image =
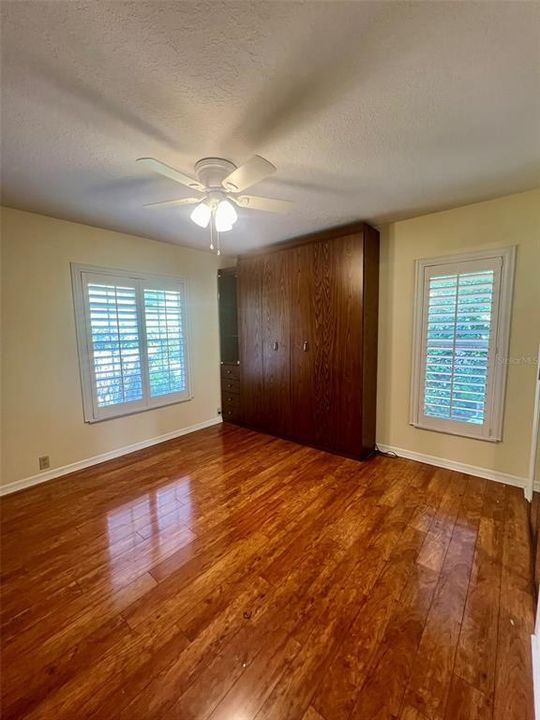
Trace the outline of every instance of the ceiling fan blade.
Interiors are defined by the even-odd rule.
[[[237,198],[232,198],[240,207],[270,212],[283,213],[287,213],[293,206],[292,202],[270,198],[255,196],[248,196],[244,195]]]
[[[191,188],[202,192],[206,189],[199,181],[182,173],[160,161],[153,158],[140,158],[136,161],[150,170]]]
[[[201,202],[203,198],[183,198],[179,199],[150,203],[145,204],[144,207],[164,207],[171,206],[188,205],[197,204]]]
[[[260,156],[256,155],[229,174],[222,182],[223,187],[234,192],[240,192],[271,175],[276,171],[276,167],[271,163]]]

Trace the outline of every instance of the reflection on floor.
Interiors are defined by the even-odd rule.
[[[2,507],[3,718],[55,718],[221,720],[337,720],[383,718],[457,720],[465,719],[532,720],[530,649],[533,603],[526,505],[518,489],[408,461],[377,458],[363,464],[229,425],[210,428],[5,498]]]

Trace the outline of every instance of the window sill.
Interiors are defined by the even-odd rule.
[[[413,427],[419,429],[446,435],[450,435],[492,443],[497,443],[502,441],[502,437],[489,437],[481,435],[477,433],[467,432],[460,428],[453,429],[449,428],[439,428],[415,422],[408,423]]]
[[[102,417],[94,418],[96,417],[85,418],[85,423],[90,424],[95,424],[138,414],[167,407],[173,405],[191,401],[195,397],[192,395],[182,398],[176,398],[156,404],[136,408],[132,407]]]

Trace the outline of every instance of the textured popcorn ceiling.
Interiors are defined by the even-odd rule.
[[[2,2],[2,78],[3,202],[12,206],[182,244],[207,248],[207,233],[191,223],[188,208],[144,209],[142,203],[188,196],[191,191],[134,164],[138,156],[154,156],[188,173],[202,156],[218,155],[239,164],[257,152],[278,166],[276,176],[254,187],[252,193],[293,199],[296,208],[287,217],[242,210],[236,227],[222,238],[227,251],[237,251],[359,218],[375,223],[525,190],[540,184],[540,4],[531,2],[365,2]]]

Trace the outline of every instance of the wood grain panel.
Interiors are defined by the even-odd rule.
[[[296,440],[315,443],[321,443],[321,433],[326,417],[321,424],[321,417],[316,413],[320,404],[317,400],[324,391],[323,383],[324,377],[316,371],[320,366],[320,358],[321,346],[324,350],[324,339],[316,323],[314,303],[317,280],[315,276],[313,244],[307,244],[291,250],[290,291],[291,298],[290,307],[291,379],[291,416],[295,419],[290,428],[291,436]]]
[[[362,234],[299,246],[291,252],[294,262],[292,277],[292,315],[291,362],[292,414],[298,438],[351,455],[362,455],[362,326],[363,307],[362,303],[363,247]]]
[[[363,367],[362,348],[363,326],[363,236],[351,235],[329,242],[317,243],[316,248],[315,263],[317,276],[322,279],[319,285],[321,294],[316,303],[320,313],[320,322],[324,327],[326,351],[322,370],[328,386],[323,407],[319,414],[328,413],[329,420],[326,428],[328,445],[343,452],[357,455],[361,455],[362,413],[362,381]]]
[[[264,426],[267,431],[287,436],[291,420],[290,413],[290,279],[289,275],[290,253],[286,251],[269,254],[263,258],[262,301],[263,390],[264,396]]]
[[[262,302],[263,258],[240,258],[238,272],[238,300],[240,369],[243,392],[243,398],[242,419],[247,425],[255,427],[265,427],[265,411],[263,381],[263,325]]]
[[[338,330],[336,326],[336,285],[339,279],[334,277],[334,269],[331,256],[331,248],[334,248],[334,257],[338,251],[334,246],[334,242],[318,242],[312,246],[313,260],[312,264],[314,280],[312,290],[313,338],[314,412],[314,422],[316,429],[316,440],[324,447],[333,447],[334,432],[332,425],[338,409],[334,402],[336,384],[335,377],[340,371],[340,360],[336,363],[336,338]]]
[[[365,224],[363,232],[363,290],[362,305],[363,319],[362,354],[362,454],[367,455],[374,449],[376,439],[377,372],[378,356],[378,339],[379,329],[378,322],[379,300],[379,232]]]

